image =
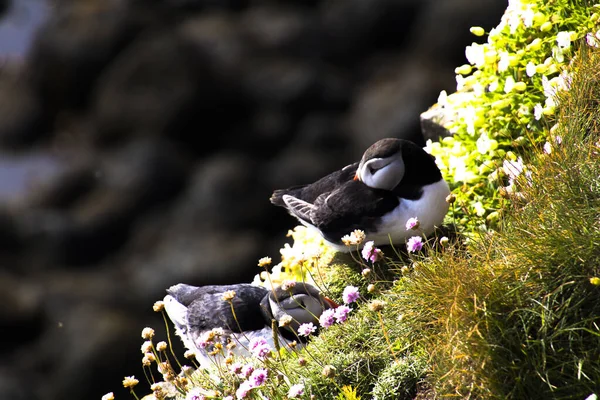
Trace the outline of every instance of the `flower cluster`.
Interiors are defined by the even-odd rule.
[[[357,246],[361,244],[362,244],[366,237],[365,232],[357,229],[353,231],[349,234],[345,235],[341,238],[342,242],[347,246]]]
[[[444,177],[450,183],[460,205],[448,215],[469,231],[493,228],[496,219],[491,217],[500,206],[502,188],[508,185],[503,165],[504,160],[515,162],[512,152],[532,149],[545,144],[547,153],[557,144],[549,133],[558,104],[557,95],[570,88],[569,64],[574,55],[574,42],[580,41],[594,47],[600,46],[600,5],[572,7],[569,0],[546,2],[535,0],[511,0],[498,26],[490,30],[485,43],[474,43],[466,48],[465,54],[469,63],[456,69],[457,92],[451,94],[441,93],[433,110],[442,117],[443,125],[454,135],[442,139],[438,142],[428,141],[426,150],[435,157]],[[475,36],[484,36],[486,32],[479,26],[470,29]]]
[[[382,259],[384,255],[382,251],[378,248],[374,246],[374,242],[373,241],[370,241],[366,242],[362,250],[362,255],[364,259],[373,263],[374,263]]]
[[[257,337],[250,340],[249,349],[253,356],[260,360],[265,360],[271,353],[271,348],[265,339],[261,337]]]

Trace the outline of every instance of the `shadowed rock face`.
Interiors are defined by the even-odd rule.
[[[505,0],[369,0],[289,0],[60,0],[38,31],[31,47],[21,60],[8,60],[0,70],[0,269],[0,326],[4,344],[0,346],[0,393],[6,398],[35,400],[92,399],[112,390],[119,398],[129,395],[119,386],[124,375],[141,377],[140,330],[151,324],[160,335],[162,321],[150,308],[169,286],[182,281],[193,285],[247,282],[257,273],[257,259],[270,255],[276,263],[288,229],[297,224],[283,210],[268,203],[273,189],[310,182],[359,158],[366,146],[383,137],[403,137],[424,145],[418,115],[434,103],[441,89],[454,90],[454,68],[464,62],[464,47],[475,39],[467,32],[471,25],[496,26]]]

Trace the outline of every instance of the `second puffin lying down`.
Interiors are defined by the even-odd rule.
[[[286,189],[276,190],[270,199],[273,204],[284,207],[305,226],[317,229],[327,242],[337,250],[346,252],[352,249],[342,244],[341,238],[356,229],[364,230],[367,241],[372,240],[375,245],[401,244],[416,232],[407,231],[405,226],[408,219],[415,217],[419,220],[422,233],[427,235],[433,232],[435,227],[441,225],[449,207],[446,198],[450,193],[448,185],[444,180],[434,158],[414,143],[401,139],[388,138],[377,141],[365,151],[361,160],[329,175],[311,184],[296,186]]]
[[[169,288],[164,299],[166,313],[173,323],[186,348],[196,353],[196,357],[201,366],[207,367],[215,362],[215,358],[210,358],[209,353],[215,349],[214,344],[218,342],[224,346],[220,355],[227,354],[226,346],[230,343],[234,343],[233,354],[250,355],[249,346],[253,339],[263,338],[271,349],[274,349],[274,340],[271,320],[279,321],[285,315],[292,317],[291,323],[284,327],[278,327],[278,341],[282,347],[293,341],[304,343],[306,338],[297,334],[297,329],[301,324],[311,322],[316,325],[320,316],[324,310],[337,307],[335,303],[320,294],[314,286],[299,282],[287,290],[280,287],[272,291],[263,287],[247,284],[195,286],[184,284],[178,284]],[[231,297],[232,291],[236,294],[228,301],[223,298],[228,293]],[[210,331],[220,333],[216,335]]]

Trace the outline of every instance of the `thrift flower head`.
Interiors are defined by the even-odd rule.
[[[282,327],[289,326],[293,320],[293,319],[290,315],[286,314],[279,319],[279,327]]]
[[[244,377],[249,377],[254,370],[254,368],[252,365],[248,364],[243,367],[241,372]]]
[[[267,378],[268,372],[266,369],[257,369],[253,371],[249,378],[250,383],[251,381],[252,387],[256,387],[260,386],[264,384]]]
[[[342,237],[342,241],[346,246],[359,245],[364,241],[366,236],[363,230],[355,230],[349,234]]]
[[[271,350],[267,342],[264,338],[253,338],[249,344],[249,348],[253,356],[257,357],[258,359],[263,360],[268,356]]]
[[[142,344],[141,348],[141,352],[145,354],[146,353],[148,353],[152,351],[152,342],[150,341],[146,341]]]
[[[594,34],[595,33],[587,33],[586,36],[586,43],[591,47],[599,48],[600,46],[600,31],[599,31]]]
[[[261,267],[267,266],[271,264],[272,260],[270,257],[262,257],[264,258],[260,258],[258,262],[258,266]]]
[[[132,388],[138,384],[140,382],[133,376],[129,376],[131,377],[125,377],[122,383],[123,383],[123,387],[128,388]]]
[[[413,252],[417,252],[421,250],[423,246],[422,239],[420,236],[412,236],[407,242],[407,249],[409,253]]]
[[[158,351],[163,351],[167,349],[167,345],[166,342],[162,341],[161,341],[159,342],[158,342],[156,347]]]
[[[420,223],[417,217],[412,217],[414,218],[409,218],[406,222],[406,230],[415,230],[419,228],[420,224]]]
[[[114,400],[115,398],[113,392],[110,392],[102,396],[102,400]]]
[[[600,278],[596,277],[593,277],[589,279],[589,280],[591,284],[596,286],[600,286]]]
[[[372,241],[368,241],[364,246],[362,250],[362,255],[365,260],[373,262],[373,263],[379,261],[383,256],[383,252],[379,249],[374,246],[374,242]]]
[[[298,398],[298,397],[303,395],[304,393],[304,385],[302,384],[296,384],[291,386],[288,392],[288,397],[291,398]]]
[[[195,358],[196,356],[195,352],[191,350],[187,350],[186,352],[185,350],[184,356],[185,358],[190,359]]]
[[[336,368],[334,366],[330,365],[325,365],[322,371],[322,375],[328,378],[332,378],[334,377],[336,372]]]
[[[142,335],[141,333],[142,338],[148,340],[152,338],[153,337],[155,333],[153,329],[148,327],[147,327],[142,330]]]
[[[142,364],[145,366],[147,366],[152,365],[150,364],[156,360],[156,359],[153,353],[146,353],[143,358],[142,360]]]
[[[310,323],[304,323],[299,326],[298,330],[298,334],[301,336],[308,336],[315,332],[316,328],[312,322],[308,322]]]
[[[321,315],[319,319],[319,322],[322,327],[327,328],[333,325],[335,321],[335,310],[333,309],[326,309]]]
[[[230,301],[236,296],[236,292],[232,290],[231,290],[224,292],[222,298],[225,301]]]
[[[156,301],[153,306],[153,311],[158,312],[162,311],[164,308],[164,301]]]
[[[202,393],[200,388],[192,388],[186,395],[185,400],[203,400],[207,398],[202,394]]]
[[[342,296],[342,298],[345,304],[349,304],[355,302],[360,296],[359,290],[357,287],[353,286],[346,286],[344,290]]]
[[[291,280],[284,280],[282,284],[281,283],[281,288],[286,291],[290,290],[290,289],[295,287],[296,283],[295,281]]]
[[[240,375],[242,372],[243,365],[238,362],[231,364],[229,368],[232,373],[238,375]]]
[[[249,381],[245,381],[241,383],[239,387],[236,391],[236,398],[239,399],[245,399],[248,394],[253,388],[252,383]]]
[[[383,310],[383,307],[384,309],[386,303],[384,301],[378,300],[373,300],[369,305],[369,309],[372,311],[377,312]]]
[[[339,305],[335,310],[334,316],[335,318],[338,323],[342,323],[346,321],[348,313],[352,310],[347,306],[343,305]]]

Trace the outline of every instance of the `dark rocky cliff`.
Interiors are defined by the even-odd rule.
[[[55,0],[45,23],[38,29],[31,47],[21,59],[5,59],[0,72],[0,300],[1,345],[0,350],[0,398],[33,400],[94,399],[111,390],[122,398],[121,377],[134,374],[141,379],[140,331],[145,325],[161,326],[151,309],[154,301],[163,297],[165,288],[177,282],[196,284],[249,281],[258,270],[256,262],[265,255],[277,261],[287,230],[296,225],[292,218],[268,202],[273,189],[309,182],[360,157],[365,148],[380,137],[405,137],[423,144],[418,115],[435,102],[441,89],[454,90],[454,68],[464,62],[464,47],[476,39],[469,32],[470,25],[495,26],[506,4],[501,0]]]

